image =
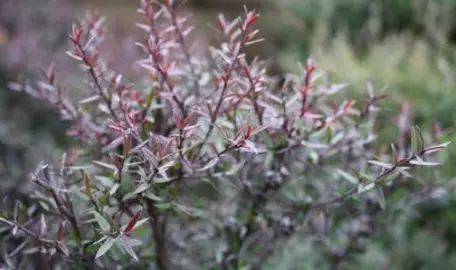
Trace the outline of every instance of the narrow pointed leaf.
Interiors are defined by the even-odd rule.
[[[125,251],[126,252],[136,261],[138,262],[139,261],[137,256],[130,242],[128,237],[124,235],[125,236],[122,236],[120,240],[121,240],[122,246]]]
[[[359,184],[358,187],[358,194],[360,194],[370,190],[374,188],[375,187],[375,183],[370,183],[368,184]]]
[[[115,183],[112,187],[109,192],[110,195],[114,195],[120,186],[120,185],[119,183]]]
[[[13,226],[14,224],[15,223],[4,218],[0,217],[0,221],[10,225]]]
[[[423,136],[420,130],[417,126],[415,126],[412,128],[411,137],[411,146],[412,150],[414,153],[418,153],[422,151],[423,149],[424,141]]]
[[[102,230],[106,231],[110,231],[111,227],[108,221],[99,213],[95,211],[93,211],[94,216],[98,224]]]
[[[397,163],[398,157],[396,148],[394,144],[391,144],[392,153],[391,156],[392,154],[392,158],[391,162],[394,164]]]
[[[143,192],[147,190],[150,186],[150,184],[146,182],[143,183],[137,187],[135,191],[134,190],[133,194],[138,194]]]
[[[388,163],[383,162],[375,160],[369,160],[368,163],[382,167],[389,169],[389,168],[393,167],[393,165]]]
[[[98,240],[91,245],[96,245],[100,243],[105,241],[108,237],[109,236],[105,235]]]
[[[218,157],[214,157],[216,158],[213,158],[203,167],[199,169],[196,170],[198,171],[205,171],[213,167],[219,162],[219,158]]]
[[[62,253],[67,257],[69,256],[69,252],[68,248],[65,243],[61,242],[59,242],[58,245],[59,248]]]
[[[436,152],[446,148],[451,142],[448,142],[438,145],[428,147],[425,149],[424,150],[425,154],[428,154]]]
[[[357,185],[355,184],[359,184],[359,182],[358,178],[357,178],[346,172],[339,169],[337,169],[337,173],[343,177],[341,178],[343,178],[351,183]]]
[[[128,223],[124,231],[125,232],[131,232],[136,224],[136,223],[138,220],[140,216],[142,211],[137,211],[139,212],[135,213]]]
[[[417,158],[411,161],[410,160],[410,164],[418,165],[423,166],[438,166],[441,164],[437,162],[427,162],[422,159],[418,157]]]
[[[102,256],[107,252],[108,252],[113,245],[116,241],[116,239],[111,237],[109,237],[102,245],[98,250],[96,254],[95,259],[97,259]]]
[[[92,162],[92,163],[100,167],[112,170],[116,172],[118,171],[116,170],[118,170],[116,166],[112,164],[110,164],[103,162],[95,160],[93,161]]]
[[[142,195],[145,197],[150,199],[154,201],[162,201],[164,200],[157,195],[153,193],[148,191],[149,192],[146,192]]]
[[[383,183],[387,183],[392,181],[396,179],[401,173],[397,171],[396,171],[394,172],[393,172],[380,179],[379,181],[382,181]]]
[[[149,220],[148,216],[147,218],[142,219],[138,221],[137,221],[132,230],[133,231],[145,223]]]
[[[381,186],[380,185],[376,185],[374,189],[377,199],[377,201],[382,209],[385,209],[386,204],[384,194]]]

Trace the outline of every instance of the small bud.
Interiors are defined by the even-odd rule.
[[[148,6],[149,6],[149,2],[146,0],[141,0],[141,7],[143,10],[147,10]]]
[[[244,139],[249,139],[251,137],[252,127],[250,124],[246,124],[244,127]]]
[[[172,8],[174,3],[174,0],[165,0],[165,5],[168,7]]]
[[[220,29],[224,34],[225,32],[226,26],[226,22],[225,18],[223,14],[219,14],[217,17],[217,22]]]
[[[246,19],[243,27],[244,29],[248,29],[250,27],[258,20],[260,16],[257,14],[253,12],[249,12]]]
[[[185,128],[188,126],[192,118],[193,114],[191,111],[184,120],[183,118],[182,125],[182,127]]]
[[[315,62],[313,58],[308,58],[306,65],[306,72],[308,73],[312,73],[315,69],[316,67]]]
[[[175,109],[173,115],[174,123],[178,129],[182,129],[184,128],[183,125],[182,117],[180,113],[176,110]]]

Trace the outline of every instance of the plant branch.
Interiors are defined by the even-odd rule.
[[[168,270],[172,269],[167,247],[166,242],[167,224],[165,216],[159,214],[159,209],[154,205],[154,201],[150,200],[151,199],[146,199],[147,208],[148,214],[151,218],[149,222],[152,228],[153,240],[154,238],[156,253],[156,262],[160,270]]]

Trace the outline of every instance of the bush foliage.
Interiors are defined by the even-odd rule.
[[[179,12],[183,5],[170,0],[159,3],[142,0],[138,12],[142,20],[138,25],[146,34],[137,44],[144,57],[136,62],[142,69],[134,79],[125,78],[105,60],[103,18],[92,12],[74,24],[70,36],[71,47],[67,54],[80,64],[85,74],[79,81],[88,91],[83,99],[76,102],[69,98],[70,93],[62,85],[54,64],[47,69],[42,80],[34,83],[14,83],[10,87],[47,102],[72,124],[67,134],[78,139],[80,147],[67,152],[62,158],[59,166],[40,164],[30,179],[36,187],[24,201],[3,199],[0,220],[3,242],[13,244],[5,247],[3,261],[6,266],[15,268],[66,269],[127,268],[164,269],[258,269],[274,265],[294,269],[303,265],[292,265],[281,257],[287,249],[299,243],[301,247],[312,247],[314,265],[336,269],[341,268],[366,249],[366,244],[375,231],[384,229],[379,219],[384,212],[395,216],[409,205],[431,198],[441,198],[448,183],[432,181],[435,170],[426,167],[438,166],[438,155],[449,143],[437,143],[439,132],[423,132],[411,123],[407,104],[398,117],[398,136],[386,147],[377,143],[376,120],[381,110],[380,102],[388,96],[377,92],[372,83],[368,83],[365,99],[358,102],[340,97],[347,84],[332,84],[311,58],[301,67],[299,73],[275,77],[268,75],[266,61],[245,55],[245,48],[262,40],[255,27],[260,15],[246,9],[244,16],[230,20],[219,14],[215,24],[220,34],[220,46],[202,48],[200,38],[193,35],[188,19]]]

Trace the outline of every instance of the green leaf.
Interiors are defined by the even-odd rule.
[[[368,163],[382,167],[389,169],[393,167],[393,165],[388,163],[383,162],[375,160],[369,160]]]
[[[314,164],[318,164],[320,157],[317,151],[310,151],[309,153],[309,157],[310,161]]]
[[[153,180],[154,183],[160,184],[167,183],[173,180],[172,178],[171,178],[155,177]]]
[[[77,189],[74,189],[73,191],[75,195],[76,195],[81,199],[85,201],[90,201],[90,197],[86,194]]]
[[[337,169],[337,173],[343,177],[343,178],[351,183],[356,185],[360,183],[359,182],[358,178],[357,178],[346,172],[339,169]]]
[[[391,148],[392,154],[391,152],[392,159],[392,163],[396,163],[398,158],[398,156],[396,148],[394,144],[392,142],[391,144]]]
[[[418,156],[417,155],[415,159],[410,161],[410,164],[425,166],[438,166],[441,164],[438,162],[427,162],[423,160],[423,159]]]
[[[113,245],[116,241],[118,239],[110,237],[102,244],[102,245],[98,250],[96,254],[95,260],[96,259],[97,259],[105,254]]]
[[[360,177],[359,175],[360,182],[365,183],[367,183],[375,181],[375,177],[374,176],[363,173],[360,173]]]
[[[150,199],[154,201],[162,201],[164,200],[155,194],[149,191],[146,192],[142,194],[145,197]]]
[[[330,143],[334,136],[334,134],[332,128],[331,129],[330,127],[326,129],[326,134],[325,134],[326,136],[325,141],[328,143]]]
[[[91,103],[100,99],[100,97],[97,93],[96,95],[94,95],[79,101],[79,104],[83,105],[81,104]]]
[[[384,194],[381,186],[380,185],[376,185],[374,189],[377,199],[377,200],[379,204],[382,209],[385,209],[386,204]]]
[[[229,175],[234,175],[238,173],[240,169],[244,166],[245,162],[246,161],[242,161],[242,162],[232,165],[230,169],[224,174]]]
[[[356,177],[359,179],[361,176],[361,171],[355,168],[352,168],[352,172],[355,176]]]
[[[164,210],[169,209],[173,206],[169,203],[159,203],[155,204],[155,208],[156,206],[158,209],[162,209]]]
[[[144,218],[136,222],[136,223],[133,228],[133,231],[137,228],[144,224],[145,223],[149,220],[148,216],[147,218]]]
[[[274,149],[274,145],[272,140],[269,134],[265,132],[263,133],[261,133],[266,145],[268,149],[268,150],[272,150]]]
[[[99,213],[95,211],[93,211],[94,216],[98,224],[102,230],[106,231],[110,231],[111,227],[108,221]]]
[[[408,167],[397,167],[396,170],[397,171],[401,173],[404,177],[408,177],[409,178],[413,177],[413,175],[407,171],[410,168]]]
[[[202,212],[198,209],[175,203],[174,205],[175,209],[181,212],[182,212],[187,215],[193,217],[197,217],[202,215]]]
[[[95,176],[94,178],[99,181],[100,181],[101,184],[109,188],[113,188],[112,187],[114,184],[115,183],[114,180],[108,177],[102,176]]]
[[[94,160],[93,162],[92,160],[92,163],[100,167],[112,170],[115,172],[119,171],[118,170],[116,166],[115,165],[103,162]]]
[[[72,166],[68,168],[75,171],[90,169],[93,166],[91,165],[83,165],[79,166]]]
[[[120,185],[119,183],[115,183],[110,190],[109,193],[111,196],[114,195],[120,186]]]
[[[122,197],[122,201],[126,201],[133,198],[137,197],[137,195],[132,192],[126,194]]]
[[[213,167],[218,163],[220,159],[217,157],[215,157],[211,159],[204,167],[196,169],[198,170],[196,171],[204,171],[208,170]]]
[[[375,183],[368,183],[366,184],[359,184],[358,187],[358,194],[359,194],[363,193],[372,189],[376,186]]]
[[[418,153],[422,151],[423,150],[424,142],[423,136],[418,126],[414,126],[412,129],[411,136],[411,144],[412,150],[414,153]]]
[[[411,147],[413,152],[416,153],[418,152],[418,140],[417,136],[416,131],[413,127],[411,134]]]
[[[108,237],[109,236],[105,235],[104,236],[95,242],[90,245],[97,245],[97,244],[105,241]],[[85,243],[89,243],[92,241],[88,241]]]
[[[219,250],[217,250],[215,256],[216,261],[217,263],[221,263],[223,259],[223,255],[221,251]]]
[[[135,194],[141,193],[147,190],[150,186],[150,184],[146,182],[143,183],[137,187],[135,191],[132,193]]]
[[[449,141],[450,142],[446,142],[442,144],[428,147],[425,150],[424,148],[425,154],[428,154],[440,151],[441,150],[446,148],[451,142]]]
[[[379,180],[380,181],[383,183],[387,183],[392,181],[396,179],[401,173],[397,171],[396,171],[394,172],[393,172],[387,175]]]

